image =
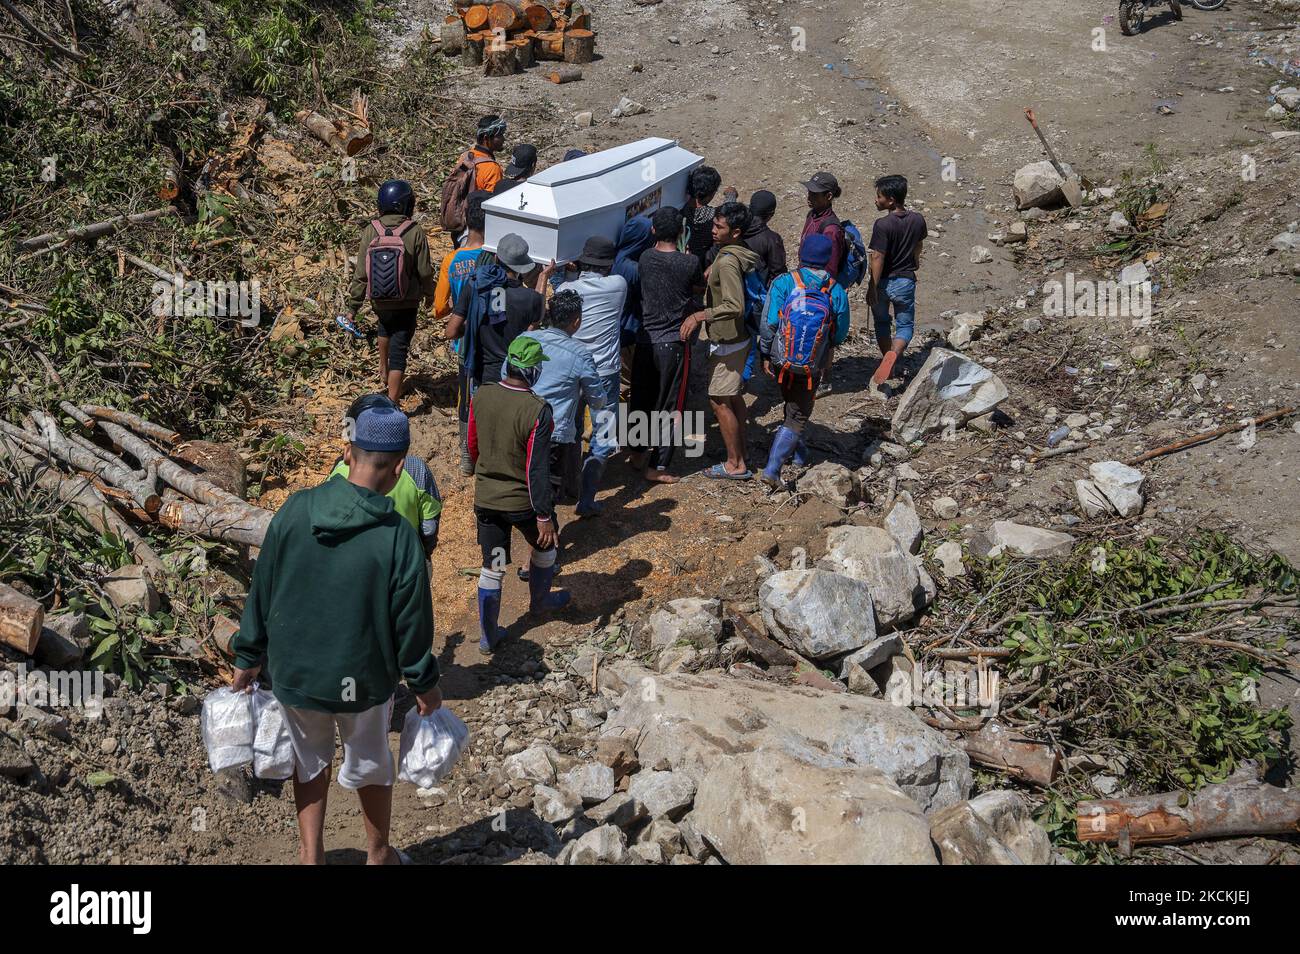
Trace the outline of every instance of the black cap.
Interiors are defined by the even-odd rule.
[[[777,206],[776,196],[772,192],[765,190],[761,190],[752,194],[749,203],[749,209],[752,215],[758,217],[766,219],[775,213]]]
[[[835,197],[839,197],[841,190],[837,180],[833,174],[823,171],[817,171],[808,181],[801,183],[807,191],[817,193],[830,193]]]
[[[585,243],[581,254],[578,259],[580,264],[600,268],[611,266],[617,254],[617,250],[614,242],[602,236],[592,236]]]
[[[505,170],[505,176],[512,178],[516,178],[535,166],[537,159],[537,150],[535,146],[526,143],[516,145],[512,151],[510,160]]]
[[[576,148],[571,148],[566,151],[562,161],[569,161],[586,156],[588,153],[582,149]]]

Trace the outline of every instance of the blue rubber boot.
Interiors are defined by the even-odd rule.
[[[787,459],[794,450],[799,440],[799,433],[782,426],[778,430],[774,438],[767,463],[760,475],[760,479],[766,484],[772,487],[779,487],[781,483],[781,469]]]
[[[598,515],[603,512],[603,505],[595,500],[600,481],[606,466],[606,460],[592,456],[587,458],[583,465],[580,500],[575,508],[575,513],[579,516],[585,516]]]
[[[481,630],[479,648],[481,652],[487,654],[493,652],[495,648],[506,636],[506,631],[497,624],[501,601],[501,589],[487,589],[480,586],[478,590],[478,607]]]
[[[802,467],[808,465],[810,460],[810,451],[808,446],[801,436],[800,436],[793,453],[793,462],[797,465]]]
[[[529,572],[530,612],[537,613],[562,609],[569,604],[571,598],[569,592],[562,590],[551,592],[552,581],[555,575],[555,566],[543,567],[532,564]]]

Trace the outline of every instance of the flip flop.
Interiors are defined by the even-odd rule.
[[[753,475],[747,468],[742,474],[733,474],[727,471],[724,464],[720,463],[714,465],[703,472],[703,476],[709,479],[740,481],[746,481],[751,479]]]
[[[895,364],[897,357],[896,352],[890,351],[882,356],[879,366],[871,379],[873,384],[880,388],[889,379]]]
[[[401,849],[391,845],[392,848],[399,860],[399,865],[412,865],[414,863],[410,856]]]
[[[335,320],[337,325],[357,339],[364,339],[366,336],[351,319],[344,315],[336,315]]]

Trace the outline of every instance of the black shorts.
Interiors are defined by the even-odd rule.
[[[409,349],[416,325],[418,308],[390,311],[376,311],[379,337],[390,339],[389,344],[388,367],[390,371],[405,371]]]
[[[519,512],[505,512],[475,507],[478,540],[482,551],[482,566],[501,571],[511,562],[511,529],[517,527],[531,548],[538,549],[537,514],[531,510]],[[558,521],[555,525],[558,532]],[[555,549],[554,545],[548,549]]]

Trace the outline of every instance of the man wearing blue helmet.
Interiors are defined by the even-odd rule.
[[[436,275],[425,230],[413,218],[416,200],[410,184],[402,180],[390,180],[381,185],[378,194],[378,217],[367,223],[360,235],[355,267],[347,298],[347,312],[336,319],[338,324],[356,337],[364,336],[355,323],[355,316],[365,302],[369,301],[377,319],[378,346],[381,383],[391,401],[398,402],[421,299],[431,306],[435,295]]]

